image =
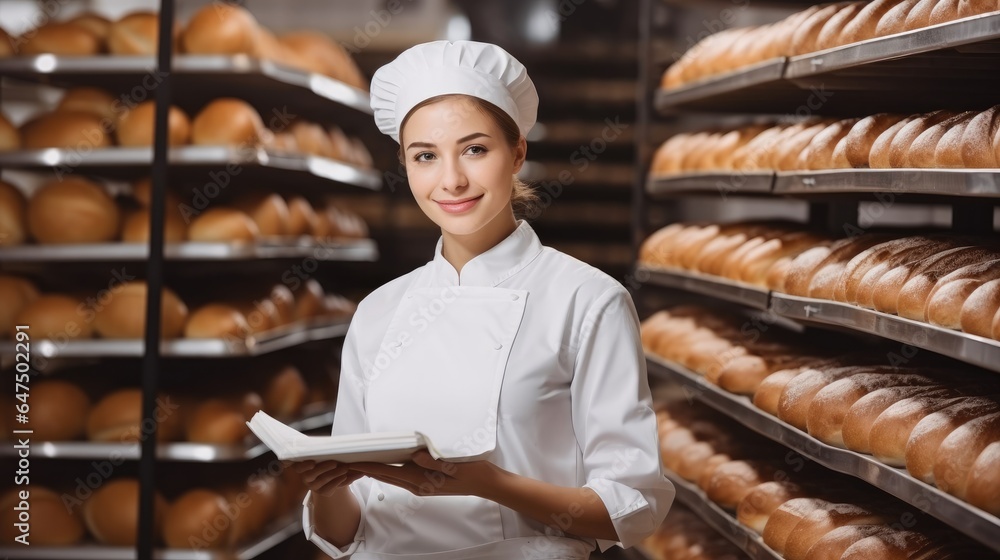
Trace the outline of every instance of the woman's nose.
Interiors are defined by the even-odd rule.
[[[447,190],[454,190],[461,189],[468,186],[468,181],[465,173],[461,166],[458,162],[445,162],[442,178],[442,187]]]

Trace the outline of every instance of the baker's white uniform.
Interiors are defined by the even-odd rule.
[[[532,228],[522,220],[515,231],[498,245],[468,262],[459,274],[442,256],[440,239],[432,262],[377,289],[360,303],[345,340],[333,434],[415,430],[426,433],[443,454],[487,459],[505,470],[560,486],[593,488],[608,510],[622,546],[634,545],[660,525],[674,497],[674,486],[663,476],[636,311],[628,293],[618,282],[595,268],[541,244]],[[305,536],[334,558],[377,559],[400,558],[508,560],[529,559],[585,560],[597,544],[603,551],[616,543],[567,536],[493,502],[468,496],[417,497],[406,490],[365,477],[350,485],[362,508],[362,520],[354,542],[340,550],[314,533],[309,495],[304,502]],[[571,509],[552,522],[564,526],[577,509]]]

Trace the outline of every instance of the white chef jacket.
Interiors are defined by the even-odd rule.
[[[663,475],[637,314],[630,296],[621,284],[598,269],[542,244],[527,222],[520,221],[515,231],[502,242],[466,263],[460,275],[442,255],[440,238],[433,261],[375,290],[360,303],[345,338],[333,435],[389,431],[422,431],[447,455],[487,459],[505,470],[560,486],[591,488],[605,504],[618,535],[618,542],[580,538],[560,532],[491,501],[471,496],[415,496],[406,490],[365,477],[349,487],[361,506],[362,519],[354,541],[341,550],[314,533],[310,495],[304,500],[303,523],[306,537],[333,558],[515,559],[524,558],[585,560],[597,544],[602,552],[616,544],[628,548],[653,532],[662,522],[674,498],[674,487]],[[552,522],[563,528],[573,509]]]

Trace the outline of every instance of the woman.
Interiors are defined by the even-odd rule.
[[[523,66],[498,46],[480,43],[441,41],[414,46],[374,74],[371,101],[380,130],[398,141],[413,195],[421,208],[442,230],[433,261],[375,290],[360,303],[345,341],[333,434],[421,430],[450,461],[435,460],[424,451],[404,465],[313,463],[295,464],[310,490],[304,503],[305,535],[333,558],[381,559],[411,557],[434,559],[586,559],[595,547],[631,546],[655,530],[666,514],[675,492],[663,475],[635,308],[625,288],[595,268],[541,244],[528,223],[515,218],[514,207],[531,201],[531,190],[514,178],[526,159],[525,134],[535,122],[538,98]]]

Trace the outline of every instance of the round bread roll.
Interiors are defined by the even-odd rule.
[[[66,91],[56,108],[56,112],[63,112],[68,111],[92,114],[99,117],[109,124],[103,128],[111,129],[117,120],[117,113],[115,109],[116,98],[110,93],[104,89],[92,87],[75,87]]]
[[[0,181],[0,247],[15,246],[24,243],[27,237],[26,210],[27,205],[25,197],[19,189],[8,183]]]
[[[152,146],[154,142],[156,100],[151,100],[139,104],[121,116],[117,131],[118,142],[121,146],[132,147]],[[177,146],[186,144],[190,138],[191,130],[190,120],[184,111],[177,107],[171,105],[168,110],[168,146]]]
[[[225,547],[229,544],[232,525],[227,502],[221,494],[207,489],[194,489],[188,491],[176,499],[166,511],[163,524],[163,538],[168,547],[183,549],[216,549]],[[217,522],[219,520],[227,520],[225,524]]]
[[[279,195],[274,193],[257,193],[240,197],[234,202],[234,207],[244,212],[257,224],[261,237],[287,236],[290,232],[290,214],[288,206],[284,199]]]
[[[46,379],[34,383],[31,388],[31,411],[27,427],[33,430],[33,437],[40,441],[72,441],[85,435],[87,415],[90,409],[90,400],[86,393],[77,385],[66,381]]]
[[[29,325],[34,338],[50,338],[56,340],[67,340],[87,339],[93,336],[93,326],[78,312],[81,302],[76,298],[59,294],[47,294],[40,296],[24,307],[14,316],[14,325]],[[8,332],[8,336],[13,336],[13,332]]]
[[[935,465],[943,441],[964,424],[1000,411],[1000,404],[995,398],[981,397],[965,397],[951,405],[928,415],[919,421],[914,427],[906,444],[905,453],[905,465],[911,475],[928,483],[934,483],[937,472]],[[953,484],[950,480],[944,484]]]
[[[310,278],[302,283],[300,287],[295,293],[295,315],[297,320],[304,321],[313,319],[323,314],[325,293],[320,283],[314,279]]]
[[[305,380],[299,370],[293,366],[289,365],[281,369],[269,378],[263,393],[263,408],[269,415],[281,419],[291,419],[299,416],[305,403],[308,388]]]
[[[257,49],[256,41],[258,30],[258,25],[253,15],[241,6],[223,3],[214,3],[201,8],[189,21],[181,37],[181,44],[184,52],[191,54],[255,54]]]
[[[131,281],[121,286],[117,292],[113,292],[112,298],[98,310],[93,321],[95,329],[101,337],[109,339],[136,339],[145,337],[146,320],[145,316],[147,301],[147,285],[145,281]],[[161,339],[178,338],[183,331],[189,310],[173,291],[163,287],[161,299]]]
[[[318,217],[311,204],[304,198],[300,196],[296,196],[289,199],[287,203],[289,214],[289,221],[288,234],[294,236],[298,236],[309,235],[317,226]]]
[[[86,29],[99,38],[102,43],[106,41],[111,29],[112,22],[106,18],[92,12],[84,12],[68,20],[68,22],[82,27]]]
[[[30,544],[36,546],[66,546],[73,545],[81,541],[85,534],[83,522],[75,512],[65,506],[59,493],[33,483],[29,489],[21,488],[13,488],[4,493],[0,501],[0,543],[8,545],[20,545],[15,539],[22,534],[14,525],[20,522],[16,507],[25,508],[20,502],[27,502],[33,522],[30,527]],[[28,500],[22,500],[19,492],[28,492]]]
[[[19,150],[22,145],[21,135],[17,128],[10,123],[4,115],[0,114],[0,151]]]
[[[793,483],[785,481],[766,481],[756,486],[747,493],[739,503],[736,508],[738,520],[759,534],[762,533],[769,517],[779,506],[791,499],[802,497],[806,494],[803,488]]]
[[[157,405],[151,420],[145,421],[142,414],[142,391],[138,389],[120,389],[105,396],[94,405],[86,419],[86,433],[89,440],[98,442],[131,443],[141,442],[151,431],[154,423],[157,431],[156,438],[159,443],[179,440],[182,436],[184,421],[182,412],[177,404],[167,395],[160,395],[157,400]]]
[[[295,122],[289,127],[289,131],[294,137],[299,150],[305,153],[329,158],[338,159],[339,153],[333,142],[328,134],[320,125],[313,123],[299,120]]]
[[[138,532],[138,521],[140,488],[138,480],[129,478],[108,481],[94,492],[92,496],[83,503],[83,515],[85,523],[91,535],[100,543],[115,546],[135,546]],[[167,505],[166,501],[157,491],[154,496],[154,541],[159,539],[162,529],[162,524]]]
[[[189,338],[202,339],[229,338],[234,337],[238,339],[245,338],[250,332],[250,328],[244,315],[237,310],[230,306],[221,304],[207,304],[194,311],[190,316],[184,328],[184,337]]]
[[[251,242],[257,240],[260,236],[260,230],[255,222],[245,213],[236,209],[224,208],[211,208],[196,217],[189,226],[188,237],[191,241],[206,242]]]
[[[255,412],[262,408],[262,401],[257,393],[248,393],[246,397],[241,401],[233,399],[209,399],[205,400],[192,409],[188,416],[187,423],[187,440],[191,442],[205,443],[221,445],[230,445],[241,443],[250,432],[246,423],[252,415],[247,415],[251,408]]]
[[[268,297],[277,307],[280,323],[278,326],[288,325],[296,320],[296,308],[295,297],[291,290],[286,286],[282,284],[276,284],[272,289]]]
[[[153,56],[157,55],[159,21],[158,14],[151,12],[134,12],[123,17],[112,25],[107,38],[108,50],[115,55],[138,56]],[[176,38],[177,29],[174,25],[173,32]],[[172,44],[177,44],[176,39]]]
[[[27,215],[30,233],[39,243],[48,244],[98,243],[113,241],[118,236],[120,224],[120,212],[114,201],[102,187],[84,179],[69,177],[42,186],[29,201]]]
[[[104,122],[101,117],[90,113],[74,111],[58,111],[30,121],[21,128],[22,149],[34,150],[48,148],[64,148],[86,151],[108,147],[112,145],[110,133],[112,123]]]
[[[150,234],[150,214],[148,209],[141,209],[130,212],[126,217],[123,224],[122,241],[128,243],[148,243]],[[181,243],[187,238],[187,227],[183,220],[176,213],[166,212],[165,220],[164,243]]]
[[[0,339],[14,336],[15,326],[22,323],[17,323],[17,316],[22,310],[39,297],[39,293],[36,287],[29,280],[16,276],[0,274]]]
[[[92,56],[98,54],[101,50],[101,42],[99,37],[94,34],[82,25],[71,23],[49,23],[21,37],[21,43],[18,51],[18,55],[27,56],[46,54],[50,54],[66,56]]]
[[[219,98],[206,105],[196,116],[192,125],[191,143],[195,145],[222,145],[255,146],[264,142],[268,135],[258,111],[244,101],[233,98]]]
[[[969,503],[995,516],[1000,516],[1000,440],[987,445],[976,459],[969,472],[967,480],[966,499]]]

